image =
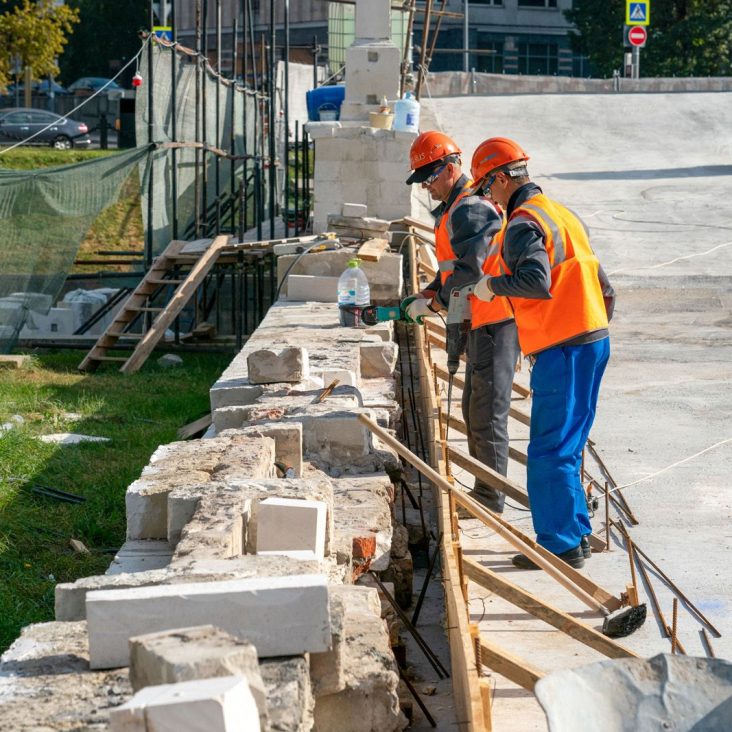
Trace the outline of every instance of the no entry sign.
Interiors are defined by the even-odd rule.
[[[628,32],[628,39],[631,45],[639,47],[644,47],[647,40],[647,32],[644,26],[631,26]]]

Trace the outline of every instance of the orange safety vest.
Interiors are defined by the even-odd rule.
[[[489,301],[485,301],[471,296],[471,313],[472,317],[471,330],[484,326],[503,322],[514,319],[514,314],[508,299],[503,297],[496,297]],[[483,267],[484,274],[498,277],[501,273],[501,259],[502,245],[506,229],[506,222],[504,221],[502,227],[492,238]]]
[[[450,206],[442,215],[435,227],[435,245],[441,281],[443,285],[454,270],[454,263],[456,256],[451,244],[452,232],[450,224],[450,215],[462,199],[471,194],[472,180],[468,182]],[[472,329],[487,324],[501,322],[514,318],[510,306],[503,298],[495,298],[490,304],[470,296]],[[500,273],[498,269],[499,248],[493,246],[494,238],[489,248],[483,271],[487,272],[486,265],[490,265],[493,273],[497,275]],[[480,314],[476,325],[476,309]]]
[[[598,277],[599,262],[590,245],[588,235],[581,221],[565,207],[538,193],[513,211],[507,226],[518,216],[528,217],[542,228],[551,271],[550,299],[510,297],[514,310],[521,349],[526,356],[536,353],[584,334],[608,327],[608,321],[601,288]],[[512,274],[504,261],[502,247],[500,262],[502,274]]]

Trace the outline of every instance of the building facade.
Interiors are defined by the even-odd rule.
[[[430,67],[434,71],[473,69],[484,72],[512,74],[586,76],[589,72],[585,59],[572,52],[568,33],[572,27],[563,14],[572,7],[572,0],[448,0],[446,10],[453,15],[443,17]],[[320,63],[329,62],[331,74],[341,67],[344,46],[349,45],[354,6],[323,0],[290,0],[290,60],[302,63],[312,63],[316,49]],[[272,1],[277,32],[277,58],[283,58],[284,3],[276,0],[249,0],[253,21],[253,34],[258,57],[262,39],[268,43]],[[227,76],[231,70],[233,18],[239,16],[239,28],[246,3],[241,0],[220,0],[222,33],[222,69]],[[195,46],[195,4],[189,0],[176,0],[176,35],[180,42],[190,47]],[[424,2],[418,2],[413,31],[414,62],[418,64],[424,23]],[[216,52],[216,2],[209,0],[207,23],[209,56]],[[466,64],[465,53],[465,13],[467,7],[468,21],[467,35],[469,51]],[[395,42],[401,45],[396,37],[405,25],[400,19],[399,28],[394,28]],[[433,15],[431,30],[435,28],[437,18]],[[442,4],[434,0],[433,8],[438,9]],[[395,10],[394,15],[406,17]]]

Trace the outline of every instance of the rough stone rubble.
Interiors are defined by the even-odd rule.
[[[289,302],[275,305],[211,391],[213,426],[203,439],[160,446],[126,494],[127,541],[104,576],[88,577],[56,587],[56,621],[27,627],[3,658],[0,677],[3,726],[14,729],[106,729],[146,729],[134,702],[115,712],[136,690],[210,677],[244,677],[250,711],[268,730],[397,730],[406,725],[397,694],[399,678],[380,598],[367,573],[370,568],[396,584],[396,594],[409,601],[412,568],[404,529],[393,520],[394,489],[384,470],[397,466],[397,457],[356,419],[363,412],[392,430],[401,414],[395,396],[396,347],[389,324],[365,329],[340,328],[336,304]],[[223,682],[180,687],[215,720],[243,698],[240,686]],[[171,722],[176,716],[162,687],[148,707]],[[306,514],[287,515],[287,510],[310,511],[295,532],[280,528]],[[387,255],[381,265],[400,272],[401,256]],[[341,382],[327,399],[318,401],[321,390],[337,377]],[[278,520],[256,520],[271,510],[281,511]],[[266,373],[277,375],[277,383],[265,383]]]

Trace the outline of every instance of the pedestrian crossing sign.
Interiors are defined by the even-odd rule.
[[[641,25],[645,26],[649,25],[650,11],[650,0],[626,0],[626,25]]]

